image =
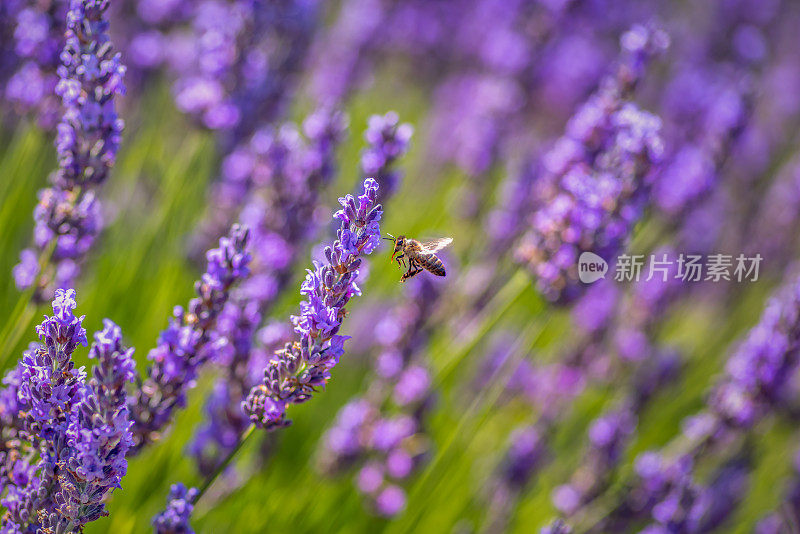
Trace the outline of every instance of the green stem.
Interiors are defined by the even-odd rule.
[[[213,472],[205,480],[199,490],[194,501],[196,504],[218,477],[227,467],[253,433],[256,427],[252,423],[244,432],[235,446]]]

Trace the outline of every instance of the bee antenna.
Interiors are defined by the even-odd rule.
[[[386,240],[390,240],[394,241],[396,238],[391,234],[387,233],[387,235],[390,237],[381,237]]]

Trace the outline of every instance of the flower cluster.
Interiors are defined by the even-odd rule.
[[[269,230],[265,242],[269,244],[269,257],[281,263],[291,247],[287,244],[298,238],[296,233],[313,223],[318,223],[314,213],[320,188],[328,184],[335,173],[335,151],[343,139],[347,128],[347,117],[338,110],[322,107],[305,119],[301,133],[295,124],[287,123],[278,127],[266,126],[258,130],[246,141],[239,144],[222,161],[220,179],[212,185],[211,205],[194,238],[193,249],[205,249],[205,244],[220,234],[236,216],[256,232],[262,226],[268,226]],[[286,223],[276,214],[285,211],[292,221]],[[258,235],[253,235],[254,247],[258,247]],[[264,288],[272,288],[273,284],[265,280]],[[293,231],[291,235],[285,234],[282,230]],[[292,261],[285,261],[281,265],[290,265]]]
[[[58,120],[58,97],[55,93],[58,77],[59,56],[62,51],[67,9],[69,3],[55,0],[48,0],[43,2],[27,3],[12,1],[3,6],[9,11],[1,13],[4,20],[14,24],[13,36],[7,35],[7,42],[14,44],[13,54],[10,50],[5,55],[17,55],[17,63],[6,82],[4,94],[9,103],[13,105],[17,113],[23,114],[33,110],[36,114],[40,125],[48,129],[53,127]]]
[[[396,190],[400,177],[397,171],[392,170],[393,163],[400,157],[408,151],[413,129],[411,125],[406,123],[400,124],[398,114],[391,111],[382,116],[376,115],[370,116],[365,138],[368,143],[368,148],[364,150],[361,156],[361,167],[364,176],[373,177],[379,185],[382,193],[383,202]]]
[[[158,534],[192,534],[194,532],[189,523],[189,519],[194,507],[193,503],[197,496],[198,490],[194,488],[188,489],[181,483],[172,485],[167,501],[167,506],[165,510],[157,515],[153,520],[154,531]]]
[[[249,241],[249,231],[235,224],[228,235],[220,239],[219,247],[208,251],[206,271],[195,285],[197,296],[189,302],[188,310],[176,305],[168,328],[161,333],[157,347],[151,350],[148,357],[152,362],[142,383],[129,400],[134,440],[132,452],[140,450],[142,446],[156,438],[161,430],[168,424],[175,409],[185,406],[187,391],[194,386],[199,368],[219,351],[224,350],[228,341],[215,330],[217,319],[229,298],[232,287],[249,273],[250,254],[247,249]]]
[[[726,377],[713,389],[710,400],[710,408],[726,423],[735,427],[750,428],[775,406],[785,402],[790,389],[790,378],[800,362],[797,347],[800,337],[800,283],[795,282],[768,303],[759,322],[730,357],[726,366]]]
[[[19,289],[31,287],[41,275],[38,289],[70,286],[78,272],[78,264],[91,247],[101,228],[100,209],[94,190],[105,181],[115,161],[123,125],[115,110],[115,97],[124,92],[123,78],[125,69],[118,54],[114,52],[108,37],[107,0],[70,0],[66,18],[66,43],[60,56],[61,64],[58,69],[59,81],[55,90],[61,98],[63,113],[58,129],[56,144],[60,168],[51,176],[52,186],[40,192],[38,205],[35,210],[34,248],[23,251],[20,263],[13,270]],[[42,258],[52,264],[52,272],[40,272]]]
[[[68,431],[68,442],[73,449],[59,478],[61,489],[56,498],[59,503],[59,513],[73,525],[80,526],[107,514],[104,503],[105,496],[120,486],[127,469],[126,455],[133,441],[125,389],[126,383],[133,382],[135,375],[135,365],[132,358],[133,350],[123,347],[121,329],[109,320],[105,320],[103,330],[95,334],[89,357],[98,360],[87,388],[83,388],[80,401],[74,406]]]
[[[545,157],[546,172],[535,190],[537,208],[531,220],[531,227],[521,240],[516,253],[517,259],[529,267],[537,279],[537,286],[550,299],[556,301],[571,300],[581,292],[577,280],[577,260],[582,251],[591,251],[603,257],[612,257],[627,240],[634,223],[640,218],[651,171],[663,155],[659,118],[641,110],[628,100],[641,75],[640,63],[666,47],[667,39],[663,32],[636,26],[622,37],[624,57],[615,76],[605,79],[600,87],[570,120],[566,133]]]
[[[268,430],[290,424],[285,415],[287,405],[301,403],[310,399],[317,388],[325,385],[330,378],[330,372],[344,352],[344,341],[349,337],[338,334],[347,304],[352,296],[361,294],[356,282],[363,256],[371,253],[379,245],[382,208],[377,202],[378,184],[369,177],[364,183],[364,193],[357,198],[348,195],[339,199],[342,208],[333,215],[340,223],[336,241],[325,249],[327,264],[315,263],[314,270],[309,270],[300,292],[307,298],[300,304],[300,315],[291,317],[298,339],[277,352],[264,370],[264,382],[250,390],[243,407],[253,423]]]
[[[175,87],[175,100],[179,109],[198,117],[204,126],[213,130],[231,131],[234,135],[226,142],[230,146],[250,136],[260,124],[268,124],[279,115],[293,86],[318,20],[317,1],[295,0],[282,0],[278,2],[221,2],[209,0],[192,7],[190,38],[180,31],[166,40],[180,46],[181,53],[170,59],[171,67],[179,75]]]
[[[705,485],[697,483],[693,474],[694,463],[690,457],[686,456],[670,461],[655,453],[646,453],[637,459],[636,470],[642,484],[637,497],[643,510],[651,510],[651,524],[641,531],[650,534],[665,534],[671,532],[708,532],[724,523],[744,496],[747,485],[747,476],[748,466],[738,458],[726,463],[716,471],[710,484]]]
[[[4,483],[10,487],[2,503],[10,512],[1,519],[4,531],[22,532],[39,528],[56,532],[70,532],[107,514],[103,500],[119,486],[127,468],[126,454],[132,442],[131,425],[126,404],[125,384],[132,381],[135,374],[132,350],[123,347],[120,328],[107,319],[103,330],[95,334],[89,357],[98,360],[88,384],[82,367],[76,370],[71,356],[79,344],[87,345],[86,332],[82,325],[84,317],[75,317],[75,290],[58,289],[53,303],[53,316],[46,318],[36,329],[44,345],[33,346],[25,354],[20,365],[18,385],[8,379],[9,391],[16,389],[19,414],[23,416],[23,432],[17,437],[29,441],[30,453],[39,452],[38,463],[19,458],[20,450],[15,451],[16,460],[5,462]]]

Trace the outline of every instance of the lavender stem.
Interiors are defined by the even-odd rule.
[[[239,451],[254,432],[256,427],[255,424],[251,423],[238,439],[237,444],[233,447],[210,475],[206,477],[199,489],[196,496],[192,502],[196,504],[218,477],[227,467]]]

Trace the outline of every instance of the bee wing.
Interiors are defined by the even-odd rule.
[[[427,254],[433,254],[451,244],[453,240],[451,237],[446,237],[428,241],[421,243],[422,253]]]

